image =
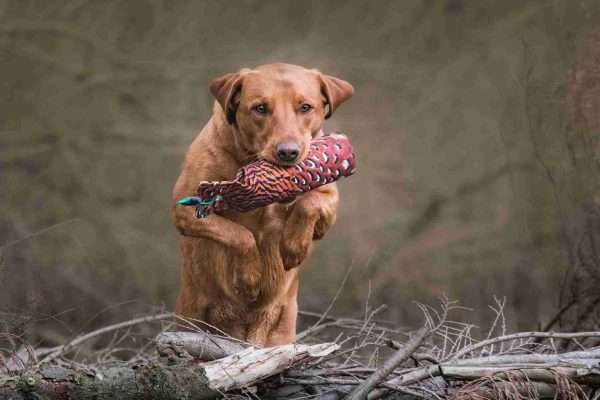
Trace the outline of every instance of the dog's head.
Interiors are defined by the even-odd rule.
[[[348,99],[353,94],[353,87],[346,81],[295,65],[279,63],[261,66],[254,69],[244,69],[236,73],[227,74],[212,81],[210,85],[210,90],[224,111],[228,123],[232,125],[236,140],[246,153],[282,165],[292,165],[304,159],[308,153],[310,140],[317,136],[321,129],[324,119],[329,118],[339,105]]]

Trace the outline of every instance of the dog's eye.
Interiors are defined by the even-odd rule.
[[[266,114],[267,112],[267,108],[265,104],[259,104],[254,107],[253,108],[254,111],[260,114]]]
[[[301,112],[306,113],[310,112],[313,108],[313,106],[307,103],[303,103],[300,108]]]

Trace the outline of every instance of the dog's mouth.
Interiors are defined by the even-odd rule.
[[[260,156],[259,158],[281,167],[286,168],[292,167],[297,165],[303,162],[307,158],[308,154],[308,149],[304,149],[302,153],[296,160],[289,162],[281,160],[274,156],[268,153]]]
[[[270,162],[279,166],[287,168],[290,167],[294,166],[302,162],[304,160],[299,159],[299,160],[292,162],[286,162],[279,160],[267,160]]]

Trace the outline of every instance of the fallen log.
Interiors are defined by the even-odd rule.
[[[483,367],[481,366],[440,366],[440,375],[449,380],[473,380],[486,377],[494,377],[500,379],[505,379],[511,374],[516,374],[527,380],[549,383],[555,383],[557,376],[567,378],[572,381],[581,384],[600,385],[600,370],[583,366],[567,366],[566,364],[550,365],[520,365],[516,365]]]
[[[188,354],[195,359],[203,361],[211,361],[223,358],[233,354],[238,353],[250,346],[235,340],[221,337],[200,331],[194,332],[163,332],[158,336],[156,345],[158,353],[164,356],[170,356],[174,355],[180,357]]]
[[[340,347],[334,343],[325,343],[313,345],[292,344],[260,349],[248,348],[241,352],[228,357],[205,364],[203,368],[209,381],[209,385],[222,391],[226,391],[241,388],[265,378],[276,374],[295,365],[302,361],[319,358],[331,354]]]
[[[0,398],[15,399],[131,399],[148,398],[171,399],[208,399],[225,395],[236,398],[237,394],[281,400],[310,396],[330,400],[346,398],[391,399],[401,394],[406,399],[452,397],[459,400],[492,398],[508,393],[515,398],[532,399],[553,397],[569,400],[584,398],[578,394],[600,389],[600,347],[585,348],[580,344],[581,351],[557,353],[555,348],[531,342],[535,338],[574,340],[590,336],[599,337],[599,332],[559,333],[544,333],[530,332],[507,335],[454,347],[462,336],[457,336],[450,349],[445,348],[449,333],[445,331],[440,338],[422,331],[414,334],[403,344],[384,336],[385,330],[373,335],[373,326],[364,325],[358,331],[360,336],[350,346],[344,340],[345,351],[328,356],[339,347],[335,344],[278,346],[271,348],[257,348],[238,340],[203,332],[164,332],[158,335],[155,342],[159,357],[147,346],[128,362],[118,361],[103,349],[97,355],[92,350],[83,357],[94,360],[99,364],[82,365],[67,359],[70,355],[77,360],[80,345],[104,333],[170,317],[166,314],[122,322],[76,337],[65,345],[46,349],[24,347],[10,352],[0,351]],[[396,352],[382,365],[376,365],[379,354],[374,353],[366,358],[358,352],[367,346],[389,346],[390,339]],[[510,342],[503,349],[494,353],[494,343]],[[276,374],[279,379],[266,379]]]
[[[168,365],[159,360],[152,360],[137,364],[116,363],[106,366],[94,368],[82,367],[74,363],[56,362],[43,364],[37,368],[22,371],[14,376],[0,376],[0,398],[23,399],[29,398],[85,400],[157,398],[164,399],[180,399],[184,398],[205,399],[214,398],[225,392],[246,387],[258,381],[274,375],[301,362],[316,359],[332,353],[338,349],[338,345],[331,343],[314,345],[297,345],[293,344],[260,349],[249,347],[240,352],[218,360],[206,363],[199,363],[187,361]]]
[[[461,359],[414,369],[400,375],[386,382],[394,386],[410,385],[437,376],[447,376],[454,372],[461,371],[460,367],[464,367],[463,371],[473,371],[481,367],[482,374],[476,377],[484,376],[483,371],[487,368],[488,372],[495,367],[499,370],[507,370],[523,368],[544,368],[548,369],[557,367],[576,368],[583,377],[587,371],[592,375],[600,374],[600,348],[583,351],[570,352],[559,354],[529,354],[507,355],[498,355],[483,357]],[[461,375],[457,373],[457,378]]]
[[[539,386],[541,393],[546,393],[551,399],[556,393],[556,384],[557,378],[564,378],[577,384],[595,387],[600,387],[600,348],[589,349],[589,350],[570,352],[559,354],[531,354],[497,355],[482,357],[460,359],[410,370],[386,381],[387,388],[402,391],[408,386],[413,385],[438,377],[442,377],[447,381],[464,382],[493,377],[499,379],[506,379],[511,375],[518,374],[525,382]],[[376,389],[369,394],[368,399],[379,399],[388,389]],[[525,385],[522,389],[526,389],[530,387]],[[488,389],[480,388],[484,392]]]

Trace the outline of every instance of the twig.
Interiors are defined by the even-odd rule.
[[[68,343],[48,350],[45,354],[50,353],[41,360],[38,364],[46,363],[58,357],[72,348],[84,342],[102,334],[116,330],[139,324],[157,321],[167,319],[174,317],[174,313],[164,313],[153,316],[142,317],[104,327],[80,336],[74,339]]]
[[[492,344],[528,338],[546,338],[569,339],[584,337],[600,337],[600,331],[591,331],[589,332],[561,333],[551,332],[524,332],[501,336],[479,342],[471,346],[465,347],[450,356],[446,361],[455,360],[466,355],[467,354],[481,348],[492,345]]]
[[[558,311],[554,316],[542,329],[543,332],[549,331],[561,318],[567,311],[577,303],[576,299],[571,299],[571,301],[570,301],[561,308]]]
[[[505,323],[504,310],[506,303],[506,297],[503,297],[502,302],[494,296],[494,300],[497,306],[497,309],[492,306],[488,306],[496,313],[495,318],[487,334],[486,339],[490,339],[493,333],[496,329],[498,322],[501,321],[502,331],[502,335],[506,334],[505,333],[506,324]]]
[[[427,325],[420,329],[407,343],[403,349],[399,350],[369,377],[364,383],[360,385],[347,396],[345,400],[365,400],[371,390],[384,381],[386,377],[392,373],[397,367],[411,356],[431,332],[431,328]]]

